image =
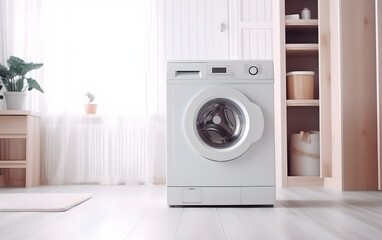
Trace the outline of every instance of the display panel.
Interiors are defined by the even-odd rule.
[[[212,73],[227,73],[227,68],[225,67],[213,67],[212,69]]]

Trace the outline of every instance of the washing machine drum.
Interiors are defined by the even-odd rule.
[[[264,127],[264,118],[260,107],[256,104],[252,102],[242,93],[236,89],[223,87],[211,87],[200,93],[190,104],[185,115],[185,128],[187,137],[190,143],[196,151],[206,158],[215,161],[228,161],[236,159],[247,151],[253,143],[257,141],[261,138]]]

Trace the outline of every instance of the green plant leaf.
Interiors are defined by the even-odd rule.
[[[24,87],[24,79],[25,78],[21,77],[17,79],[16,82],[15,87],[15,91],[19,91],[17,92],[23,91]]]
[[[7,62],[10,68],[10,72],[11,72],[18,75],[25,76],[28,72],[32,70],[37,69],[43,66],[43,64],[39,63],[27,63],[18,57],[12,56],[7,60]]]
[[[13,77],[12,73],[7,69],[4,65],[0,64],[0,77],[2,82],[7,90],[9,90],[11,87],[11,81]]]
[[[9,69],[4,66],[0,64],[0,74],[1,80],[3,84],[8,91],[19,91],[17,92],[25,91],[26,89],[30,90],[35,89],[41,92],[44,92],[40,86],[37,81],[31,78],[26,79],[25,76],[28,72],[32,70],[37,69],[44,65],[40,63],[27,63],[23,60],[15,56],[11,56],[7,61],[8,65],[9,65]],[[24,81],[27,80],[27,82]]]
[[[0,64],[0,75],[1,79],[6,78],[11,78],[13,77],[10,71],[4,66]]]
[[[89,102],[93,102],[95,99],[95,95],[90,92],[86,93],[85,96],[87,96],[89,98]]]
[[[28,89],[29,91],[33,89],[35,89],[43,93],[45,92],[43,90],[36,80],[32,79],[33,78],[28,78],[27,81],[28,85]]]

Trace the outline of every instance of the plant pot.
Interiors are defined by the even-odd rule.
[[[84,104],[84,109],[86,114],[96,114],[97,110],[97,104],[93,103],[86,103],[88,104]]]
[[[25,109],[25,105],[27,93],[25,92],[4,92],[4,94],[6,102],[7,110],[23,110]]]

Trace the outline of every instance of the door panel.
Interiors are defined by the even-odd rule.
[[[228,0],[166,0],[165,4],[166,14],[166,50],[167,60],[182,60],[221,59],[229,59],[229,43],[228,14]]]

